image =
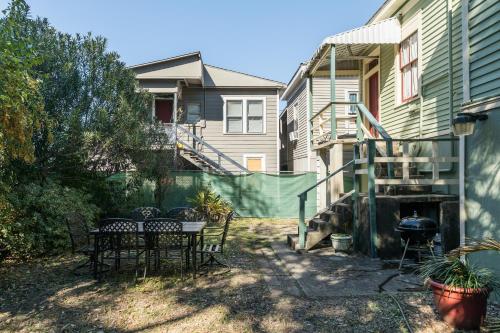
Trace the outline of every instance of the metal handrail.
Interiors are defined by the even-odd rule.
[[[220,158],[224,159],[238,168],[242,171],[247,172],[249,172],[249,170],[223,153],[199,137],[189,131],[182,126],[176,123],[176,127],[199,143],[211,150]]]
[[[185,149],[194,154],[204,161],[208,164],[212,165],[213,167],[217,168],[222,172],[226,174],[230,174],[230,172],[225,168],[223,166],[208,158],[199,152],[195,149],[191,148],[188,143],[178,138],[177,139],[178,142],[185,146],[184,150]]]

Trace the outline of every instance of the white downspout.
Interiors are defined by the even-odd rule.
[[[463,86],[463,102],[466,102],[470,100],[469,61],[469,40],[468,35],[469,29],[468,24],[469,4],[469,0],[461,0],[461,18],[462,40],[462,64]],[[465,239],[466,235],[465,224],[467,219],[467,215],[465,205],[465,148],[466,140],[465,136],[460,136],[459,141],[459,198],[460,220],[460,244],[461,246],[465,244]]]

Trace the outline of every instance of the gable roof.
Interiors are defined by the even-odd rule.
[[[252,75],[239,72],[218,67],[212,65],[204,64],[204,83],[206,87],[249,87],[262,88],[266,87],[277,88],[283,89],[286,85],[284,83]]]
[[[210,65],[203,64],[201,53],[198,51],[177,56],[155,61],[129,66],[136,74],[136,79],[187,79],[192,82],[197,82],[206,87],[221,87],[274,88],[283,89],[287,86],[284,83],[248,74],[222,68]]]
[[[296,90],[300,85],[299,84],[305,79],[304,74],[305,70],[307,66],[307,62],[302,62],[298,67],[296,71],[289,82],[286,89],[282,95],[282,97],[281,95],[282,100],[288,100],[288,99]]]
[[[136,73],[136,79],[186,79],[193,80],[196,82],[201,82],[203,70],[202,71],[203,65],[200,52],[194,52],[182,55],[136,65],[128,67]]]
[[[201,55],[200,51],[196,51],[192,52],[167,58],[149,62],[129,66],[127,67],[131,69],[143,67],[151,65],[160,63],[173,61],[175,60],[196,56],[198,56],[199,59],[201,59]]]

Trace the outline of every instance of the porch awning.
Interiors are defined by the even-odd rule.
[[[396,17],[392,17],[385,20],[360,27],[325,38],[320,46],[316,51],[306,67],[306,72],[310,72],[314,68],[318,68],[328,53],[330,44],[336,46],[335,58],[339,60],[359,60],[362,56],[366,56],[365,51],[374,45],[387,44],[399,44],[401,41],[401,27],[399,21]]]

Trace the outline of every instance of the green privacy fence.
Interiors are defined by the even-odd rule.
[[[235,175],[222,175],[196,171],[177,171],[170,173],[168,178],[164,180],[163,198],[160,210],[166,211],[174,207],[189,206],[187,198],[191,197],[203,186],[210,188],[226,200],[230,202],[240,216],[250,217],[297,218],[299,213],[299,201],[297,195],[306,188],[315,184],[317,180],[316,173],[290,174],[283,173],[278,175],[258,173]],[[139,193],[134,193],[133,201],[137,206],[150,205],[156,206],[154,194],[155,188],[154,183],[146,182]],[[316,213],[317,209],[316,191],[310,191],[306,205],[306,216],[311,217]],[[114,176],[114,180],[125,180],[124,174]]]

